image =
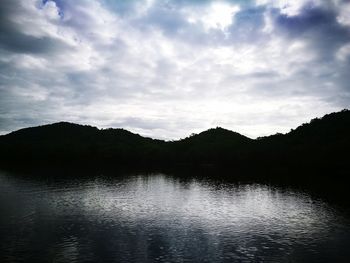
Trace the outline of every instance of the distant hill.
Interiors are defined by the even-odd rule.
[[[146,160],[142,157],[150,156],[152,158],[153,154],[160,151],[159,147],[166,143],[163,141],[146,138],[123,129],[108,129],[100,130],[94,127],[65,122],[61,122],[52,124],[29,128],[22,129],[0,137],[0,155],[3,161],[16,161],[36,163],[54,162],[57,163],[78,163],[82,162],[86,163],[103,162],[110,163],[127,164],[133,162],[140,162]]]
[[[229,162],[235,157],[237,158],[244,148],[248,146],[253,140],[238,133],[217,127],[191,136],[181,140],[170,143],[167,144],[168,151],[172,154],[171,159],[181,163],[202,164],[211,164]]]
[[[100,129],[93,127],[64,122],[22,129],[0,137],[0,162],[4,164],[13,163],[20,164],[24,163],[37,164],[49,163],[68,164],[83,164],[87,165],[106,164],[118,166],[126,165],[133,166],[159,166],[166,167],[180,165],[195,165],[221,167],[237,171],[250,171],[257,174],[282,173],[300,171],[304,174],[308,172],[316,172],[344,174],[350,174],[349,162],[350,136],[350,110],[343,111],[326,115],[319,119],[313,119],[310,123],[304,124],[286,134],[277,134],[253,140],[238,133],[221,128],[210,129],[177,141],[165,141],[146,138],[123,129]]]
[[[278,165],[282,166],[286,169],[299,170],[306,169],[310,172],[316,171],[324,173],[346,173],[350,174],[350,154],[349,150],[350,144],[350,110],[344,110],[340,112],[328,114],[321,118],[317,118],[312,120],[308,123],[302,125],[284,135],[279,134],[261,138],[257,142],[254,150],[265,157],[263,158],[269,166],[273,162]]]

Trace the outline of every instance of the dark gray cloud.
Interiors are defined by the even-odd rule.
[[[350,32],[349,27],[341,24],[337,20],[337,11],[330,9],[325,9],[321,7],[312,7],[306,6],[298,16],[290,17],[279,13],[275,19],[276,25],[280,34],[284,34],[293,39],[299,38],[308,41],[310,41],[314,49],[317,49],[321,58],[325,60],[333,59],[335,53],[341,46],[350,42]]]
[[[337,9],[333,8],[318,7],[312,6],[305,6],[300,12],[298,16],[287,17],[287,15],[279,14],[274,18],[278,34],[285,36],[291,40],[298,40],[303,41],[308,44],[310,51],[314,53],[315,57],[312,64],[307,64],[308,68],[300,70],[297,76],[309,83],[305,91],[314,90],[318,94],[326,93],[326,100],[331,101],[338,93],[340,101],[345,99],[340,99],[346,93],[350,91],[348,83],[349,79],[350,66],[348,54],[339,54],[340,50],[350,44],[350,29],[348,25],[339,23]],[[341,104],[348,107],[348,106],[349,102]]]
[[[47,53],[55,51],[59,52],[59,51],[68,47],[61,41],[57,39],[54,39],[48,36],[34,36],[26,33],[20,25],[16,24],[16,20],[21,19],[20,15],[23,11],[20,5],[15,5],[14,1],[5,0],[0,3],[0,47],[14,53],[33,53],[38,54],[43,53]]]
[[[0,132],[4,133],[18,128],[63,120],[105,127],[123,127],[148,136],[171,139],[177,138],[215,126],[223,126],[253,137],[279,132],[284,132],[311,118],[348,107],[350,103],[349,73],[350,69],[350,20],[347,13],[350,9],[350,3],[346,1],[298,0],[213,1],[137,0],[126,1],[67,0],[3,0],[0,4]]]

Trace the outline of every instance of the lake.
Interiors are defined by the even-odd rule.
[[[37,176],[11,173],[2,171],[0,175],[0,262],[347,262],[350,257],[350,234],[349,213],[302,191],[275,187],[262,184],[235,183],[195,178],[183,178],[162,174],[135,174],[122,176],[100,175],[85,177],[77,175],[74,179],[66,176]]]

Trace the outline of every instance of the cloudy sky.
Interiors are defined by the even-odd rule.
[[[229,1],[183,0],[57,0],[53,1],[23,0],[1,0],[0,7],[0,134],[21,128],[60,121],[67,121],[103,127],[122,127],[137,133],[155,138],[176,139],[213,127],[219,126],[236,131],[253,138],[278,132],[287,132],[309,119],[350,107],[350,1],[340,0],[233,0]]]

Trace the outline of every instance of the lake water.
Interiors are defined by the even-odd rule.
[[[350,254],[350,228],[348,214],[303,192],[276,188],[260,184],[235,184],[203,179],[190,178],[186,179],[159,174],[147,175],[79,177],[75,179],[51,177],[20,176],[0,171],[0,262],[7,262],[349,262]]]

